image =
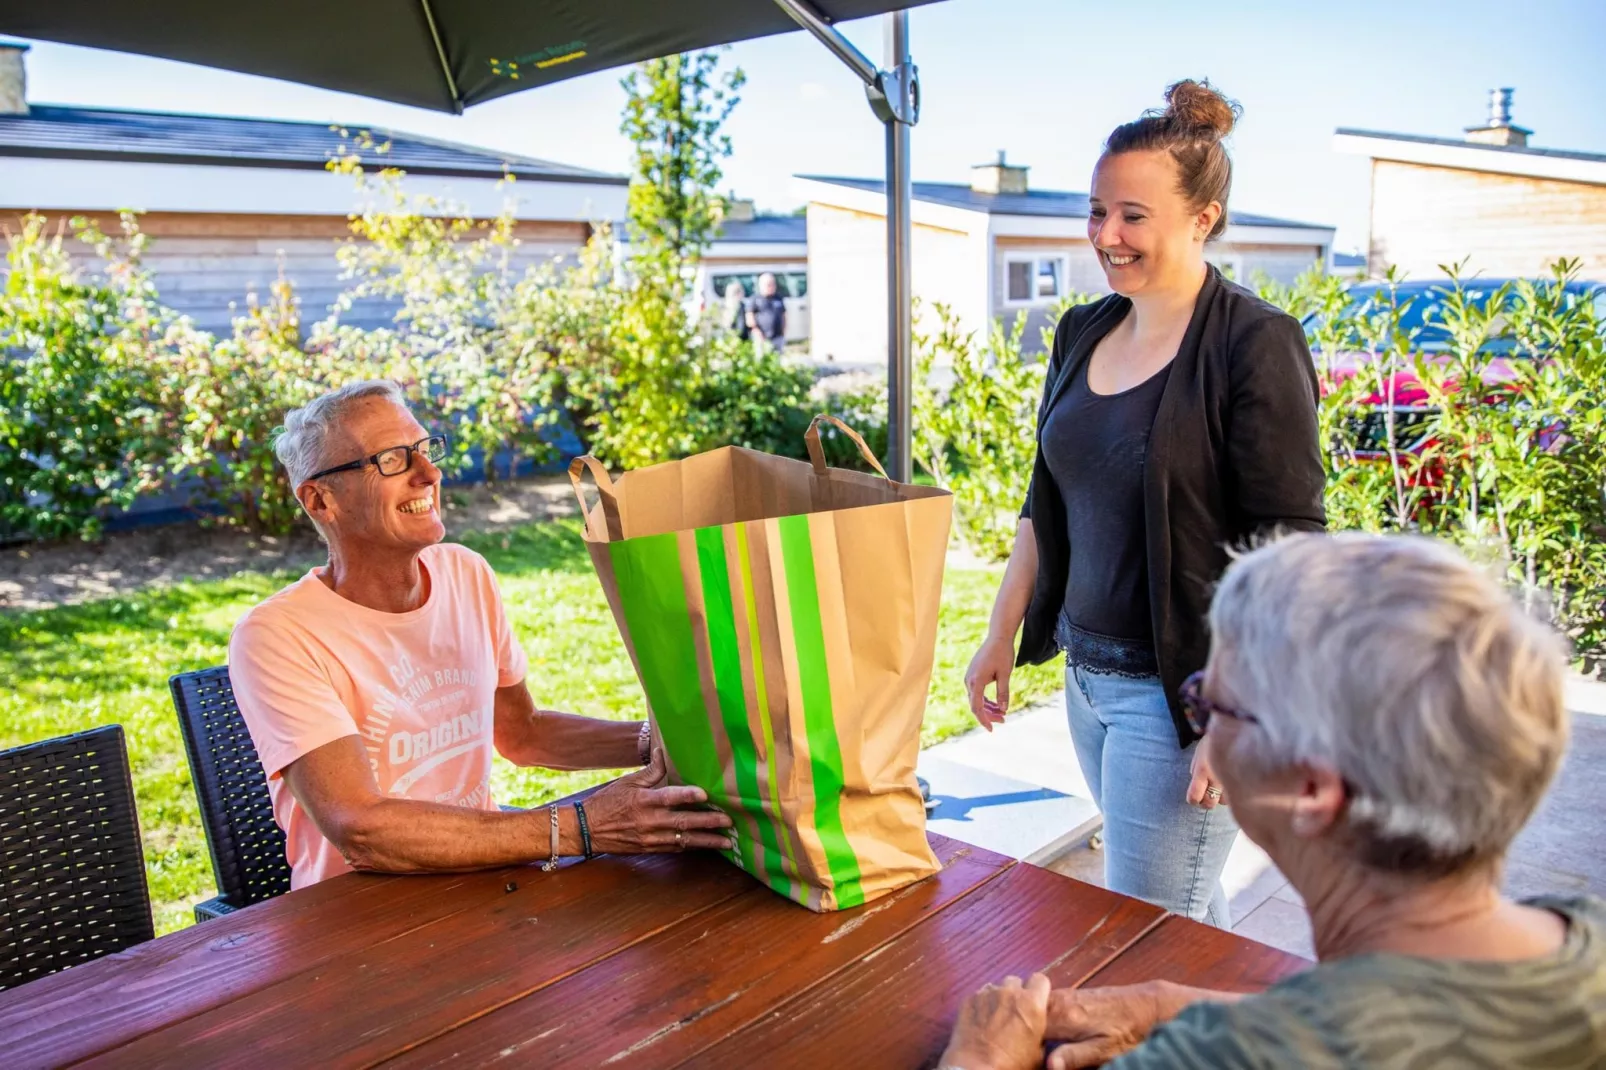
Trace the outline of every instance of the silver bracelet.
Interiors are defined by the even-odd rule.
[[[651,722],[648,720],[643,722],[638,737],[638,753],[640,764],[644,766],[649,764],[651,760]]]
[[[552,872],[558,868],[560,855],[559,834],[559,813],[557,803],[549,804],[550,824],[550,859],[546,862],[542,863],[541,868],[544,872]]]

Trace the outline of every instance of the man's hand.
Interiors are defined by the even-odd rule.
[[[701,808],[708,802],[705,790],[694,786],[668,786],[663,749],[655,747],[650,764],[640,771],[613,780],[584,801],[594,851],[620,854],[669,852],[702,848],[726,851],[734,847],[727,830],[733,825],[729,816],[719,811]]]
[[[1200,999],[1233,1000],[1237,995],[1196,989],[1160,981],[1132,985],[1084,989],[1060,989],[1052,992],[1048,1005],[1046,1031],[1047,1041],[1069,1041],[1051,1052],[1047,1065],[1050,1070],[1073,1070],[1100,1065],[1140,1045],[1156,1026],[1171,1019],[1189,1004]]]
[[[988,985],[967,999],[961,1010],[949,1045],[939,1063],[940,1067],[956,1070],[1031,1070],[1041,1065],[1046,1016],[1050,997],[1050,982],[1044,974],[1034,974],[1023,984],[1019,977],[1009,976],[999,985]]]

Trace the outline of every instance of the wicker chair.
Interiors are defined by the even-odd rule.
[[[291,870],[287,860],[285,836],[274,820],[267,783],[255,747],[236,704],[226,666],[171,676],[170,688],[179,719],[206,834],[217,888],[221,894],[193,908],[197,921],[204,921],[289,891]]]
[[[154,938],[134,797],[122,728],[113,725],[0,752],[0,989],[5,989]]]

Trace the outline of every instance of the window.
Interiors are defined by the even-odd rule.
[[[1010,258],[1006,260],[1006,285],[1005,298],[1007,304],[1035,304],[1051,302],[1063,296],[1065,292],[1066,262],[1063,256],[1027,258]]]

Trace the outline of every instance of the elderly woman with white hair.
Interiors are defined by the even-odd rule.
[[[1120,988],[1052,991],[1042,975],[985,988],[967,1002],[942,1065],[953,1070],[995,1070],[1042,1065],[1045,1042],[1054,1070],[1106,1063],[1117,1070],[1199,1067],[1606,1067],[1606,903],[1587,897],[1510,901],[1499,892],[1503,859],[1553,778],[1567,741],[1563,645],[1551,630],[1524,614],[1500,587],[1443,544],[1417,538],[1298,535],[1252,552],[1230,568],[1210,610],[1213,643],[1207,667],[1185,685],[1185,699],[1238,823],[1287,876],[1308,909],[1320,965],[1256,995],[1242,996],[1157,982]]]

